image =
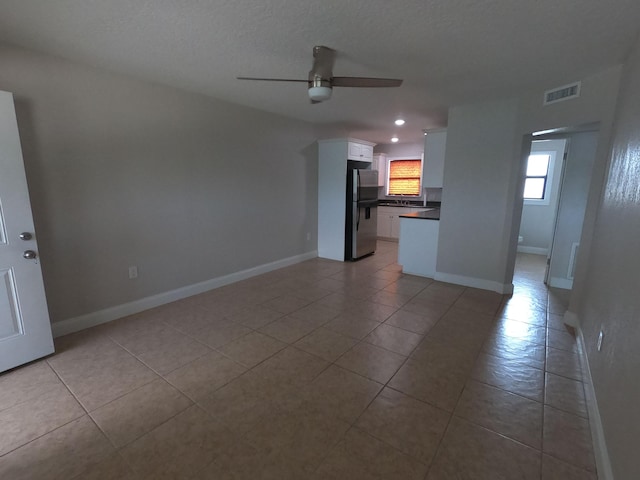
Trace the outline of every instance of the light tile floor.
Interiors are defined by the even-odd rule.
[[[548,291],[541,282],[544,261],[533,255],[519,255],[513,297],[403,275],[397,263],[397,244],[381,242],[375,255],[352,264],[315,259],[56,340],[57,354],[0,376],[0,479],[403,479],[502,479],[587,480],[596,478],[583,385],[574,338],[561,322],[567,298],[561,291]]]

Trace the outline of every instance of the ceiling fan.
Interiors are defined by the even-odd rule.
[[[297,79],[266,78],[246,77],[236,77],[240,80],[270,81],[289,82],[303,82],[308,84],[308,94],[312,104],[318,103],[328,100],[331,96],[333,87],[363,87],[367,88],[376,87],[399,87],[404,80],[398,79],[375,78],[359,77],[339,77],[333,76],[333,67],[336,55],[336,51],[330,48],[323,46],[315,46],[313,50],[314,63],[307,80]]]

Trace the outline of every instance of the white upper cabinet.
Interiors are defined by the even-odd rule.
[[[348,144],[348,160],[364,161],[373,162],[373,145],[366,144],[362,143],[358,143],[349,141]]]
[[[424,157],[423,166],[423,188],[439,188],[443,187],[443,179],[444,165],[446,146],[446,130],[429,131],[425,137]]]
[[[373,164],[373,168],[378,170],[378,186],[385,186],[387,170],[387,155],[383,153],[374,155]]]

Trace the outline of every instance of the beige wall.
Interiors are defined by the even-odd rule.
[[[317,133],[309,124],[70,63],[59,59],[9,47],[0,47],[0,89],[14,93],[51,317],[54,322],[82,315],[316,249],[317,211]],[[127,279],[129,265],[138,265],[139,277],[134,281]]]
[[[640,236],[640,41],[636,46],[625,68],[615,120],[608,178],[597,211],[589,269],[585,277],[584,290],[578,309],[596,394],[614,475],[616,479],[640,479],[640,459],[637,452],[640,439],[640,297],[640,251],[638,247]],[[596,347],[597,337],[601,327],[605,334],[602,350],[598,352]]]

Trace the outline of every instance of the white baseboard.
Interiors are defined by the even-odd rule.
[[[548,248],[535,247],[519,245],[517,247],[517,252],[522,253],[534,254],[539,255],[548,255]]]
[[[549,286],[557,288],[566,289],[571,290],[573,287],[573,280],[565,278],[555,277],[550,277],[549,282]]]
[[[314,258],[319,255],[316,250],[254,267],[244,270],[158,294],[84,315],[52,323],[53,336],[58,337],[102,324],[155,307],[179,300],[252,277]]]
[[[399,238],[395,237],[390,237],[378,236],[377,239],[379,240],[388,241],[390,242],[399,243]]]
[[[598,477],[599,480],[614,480],[614,478],[609,456],[598,406],[589,364],[586,352],[584,338],[581,330],[578,325],[576,329],[578,343],[579,355],[582,371],[583,381],[588,410],[590,427]],[[578,317],[572,313],[577,321]],[[565,315],[565,324],[566,322],[566,313]]]
[[[475,288],[486,290],[494,291],[501,294],[509,294],[513,293],[513,284],[503,284],[501,283],[483,279],[439,272],[435,272],[434,280],[444,282]]]

